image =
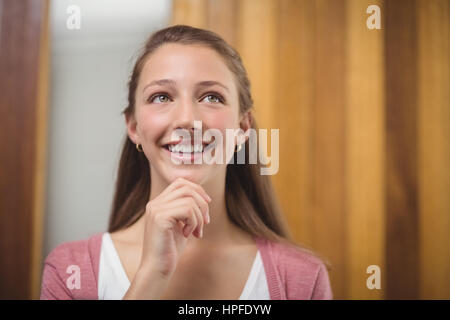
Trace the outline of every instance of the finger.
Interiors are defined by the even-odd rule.
[[[177,226],[180,226],[180,222],[184,223],[184,226],[182,226],[182,230],[183,236],[187,238],[192,231],[196,228],[198,223],[197,214],[195,213],[195,209],[191,207],[187,207],[185,203],[177,207],[171,209],[172,211],[169,217],[173,218]]]
[[[186,224],[183,229],[183,235],[187,238],[191,233],[197,229],[199,220],[196,211],[194,207],[189,207],[183,206],[182,210],[183,210],[188,218],[185,220]]]
[[[209,214],[209,208],[208,204],[202,196],[195,190],[190,186],[186,185],[182,187],[177,189],[165,198],[165,201],[172,201],[178,198],[191,197],[195,200],[201,211],[205,223],[209,223],[210,219]]]
[[[183,202],[181,206],[187,213],[188,214],[193,214],[195,217],[195,224],[196,225],[192,224],[183,229],[185,237],[186,236],[188,235],[192,232],[195,236],[200,237],[202,233],[203,227],[203,217],[201,211],[196,202],[192,197],[184,197],[186,198],[182,198]]]
[[[193,208],[194,208],[197,220],[197,226],[194,231],[194,235],[195,235],[199,238],[201,238],[203,234],[204,218],[200,209],[197,205],[196,202],[193,206]]]
[[[201,237],[204,223],[202,213],[195,200],[191,197],[186,197],[179,199],[175,200],[160,209],[166,211],[173,211],[166,217],[172,221],[172,225],[175,224],[179,227],[179,220],[185,224],[182,230],[184,236],[186,237],[192,232],[194,232],[194,236]]]

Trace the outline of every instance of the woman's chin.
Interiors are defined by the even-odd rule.
[[[185,169],[180,168],[172,170],[168,176],[168,181],[171,183],[177,179],[178,178],[183,178],[194,183],[202,185],[206,180],[207,177],[204,172],[200,172],[203,170],[195,170],[187,168]]]

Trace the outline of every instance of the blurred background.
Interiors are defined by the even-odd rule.
[[[122,111],[126,105],[127,83],[135,58],[149,35],[160,28],[175,24],[186,24],[216,31],[239,51],[249,74],[255,103],[255,115],[261,128],[280,130],[280,164],[278,173],[271,177],[295,239],[328,258],[331,264],[330,277],[335,299],[450,299],[450,0],[103,0],[0,0],[0,299],[38,299],[43,260],[52,249],[62,242],[82,239],[107,229],[120,148],[126,133]],[[380,266],[381,289],[369,289],[366,284],[370,265]],[[380,28],[369,28],[376,20],[376,11],[366,11],[371,4],[379,7]]]

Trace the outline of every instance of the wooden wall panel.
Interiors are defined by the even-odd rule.
[[[345,244],[344,240],[345,218],[344,212],[345,190],[344,170],[345,166],[345,115],[344,110],[346,97],[344,76],[345,68],[345,39],[346,17],[345,7],[340,2],[331,0],[314,1],[315,7],[314,15],[315,25],[315,41],[312,49],[315,57],[314,92],[313,116],[312,120],[313,130],[310,137],[312,145],[312,161],[310,168],[312,172],[312,209],[310,213],[312,221],[313,242],[312,247],[324,255],[332,262],[333,268],[330,277],[333,284],[334,296],[338,298],[343,295],[347,281],[344,271],[344,254]],[[291,216],[296,214],[295,207],[290,207],[288,203],[284,204],[288,209]],[[295,166],[288,162],[280,163],[295,171]]]
[[[414,299],[418,297],[418,207],[417,180],[417,56],[415,2],[408,0],[386,2],[386,103],[386,183],[386,227],[387,235],[386,240],[388,244],[386,248],[387,285],[388,297],[395,299],[400,298]]]
[[[290,159],[296,166],[296,170],[284,165],[280,165],[279,171],[273,180],[284,210],[295,207],[297,212],[289,216],[289,223],[297,227],[291,229],[294,237],[301,240],[303,244],[312,247],[314,242],[313,223],[311,214],[313,203],[313,173],[311,169],[313,165],[313,144],[311,138],[314,127],[314,97],[315,57],[312,51],[307,49],[315,44],[315,28],[314,19],[315,7],[312,2],[290,0],[280,1],[279,24],[279,51],[277,59],[278,66],[277,85],[277,115],[280,131],[280,164],[285,163],[286,159]]]
[[[32,251],[30,271],[30,282],[31,290],[30,294],[32,299],[40,299],[41,279],[43,268],[42,251],[43,253],[44,219],[46,206],[47,164],[48,119],[49,113],[48,109],[49,77],[50,69],[49,10],[49,1],[45,0],[42,5],[41,18],[39,55],[38,70],[38,84],[36,102],[36,112],[35,151],[33,198],[32,231]]]
[[[385,138],[384,123],[385,116],[384,101],[384,30],[372,30],[365,27],[367,16],[363,14],[369,5],[377,5],[383,9],[383,2],[370,0],[349,0],[347,4],[346,49],[346,69],[345,73],[347,97],[345,107],[341,109],[345,114],[346,139],[345,148],[346,159],[345,164],[346,189],[345,196],[346,205],[345,216],[347,223],[347,228],[344,232],[346,237],[346,258],[347,265],[346,274],[347,288],[346,297],[352,299],[380,299],[384,297],[385,287],[385,264],[384,253],[385,245],[384,188],[385,184],[384,173]],[[369,265],[375,265],[381,268],[381,289],[367,289],[366,280],[369,275],[366,271]]]
[[[249,0],[239,2],[238,19],[238,29],[236,45],[248,72],[253,90],[262,93],[258,96],[254,96],[254,113],[260,127],[263,128],[270,128],[276,121],[276,107],[277,103],[275,99],[276,93],[274,89],[276,73],[277,38],[277,33],[276,28],[278,23],[276,14],[278,2],[270,0]],[[260,19],[265,23],[254,23],[255,19]]]
[[[190,25],[195,27],[204,28],[208,28],[208,8],[209,0],[178,0],[172,2],[172,23],[175,24],[181,23]]]
[[[445,0],[421,0],[417,2],[418,50],[418,75],[417,79],[418,95],[418,177],[419,225],[420,255],[419,267],[420,271],[420,298],[429,299],[450,299],[450,166],[450,22],[450,2]]]
[[[238,0],[210,0],[208,6],[208,28],[213,31],[221,35],[227,42],[233,46],[236,46],[238,30],[237,26],[238,24],[238,15],[236,14],[238,6]]]
[[[44,38],[48,2],[44,0],[39,1],[29,0],[18,1],[10,0],[1,0],[0,33],[0,150],[0,254],[1,258],[0,269],[0,299],[20,299],[35,298],[40,284],[42,232],[42,221],[45,193],[45,167],[46,139],[45,130],[46,80],[39,72],[47,69],[46,59],[43,55],[45,51],[41,46]]]

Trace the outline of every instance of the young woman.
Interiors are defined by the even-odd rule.
[[[128,106],[124,111],[128,133],[122,153],[108,232],[97,234],[85,240],[65,243],[54,249],[45,260],[41,292],[41,299],[332,299],[332,293],[325,264],[317,255],[293,242],[278,207],[269,178],[260,173],[261,164],[250,164],[248,160],[249,140],[242,136],[226,141],[207,139],[202,134],[190,151],[191,141],[176,139],[173,134],[176,130],[184,130],[194,136],[197,129],[193,121],[201,121],[202,130],[214,129],[226,137],[226,129],[258,129],[251,113],[253,104],[250,89],[250,84],[239,54],[215,33],[187,26],[177,25],[160,30],[151,36],[136,63],[129,82]],[[205,153],[210,144],[225,149],[231,146],[236,152],[214,164],[174,162],[175,158],[185,160],[177,148],[188,152],[187,157],[192,159]],[[246,152],[244,164],[229,163],[241,152]]]

